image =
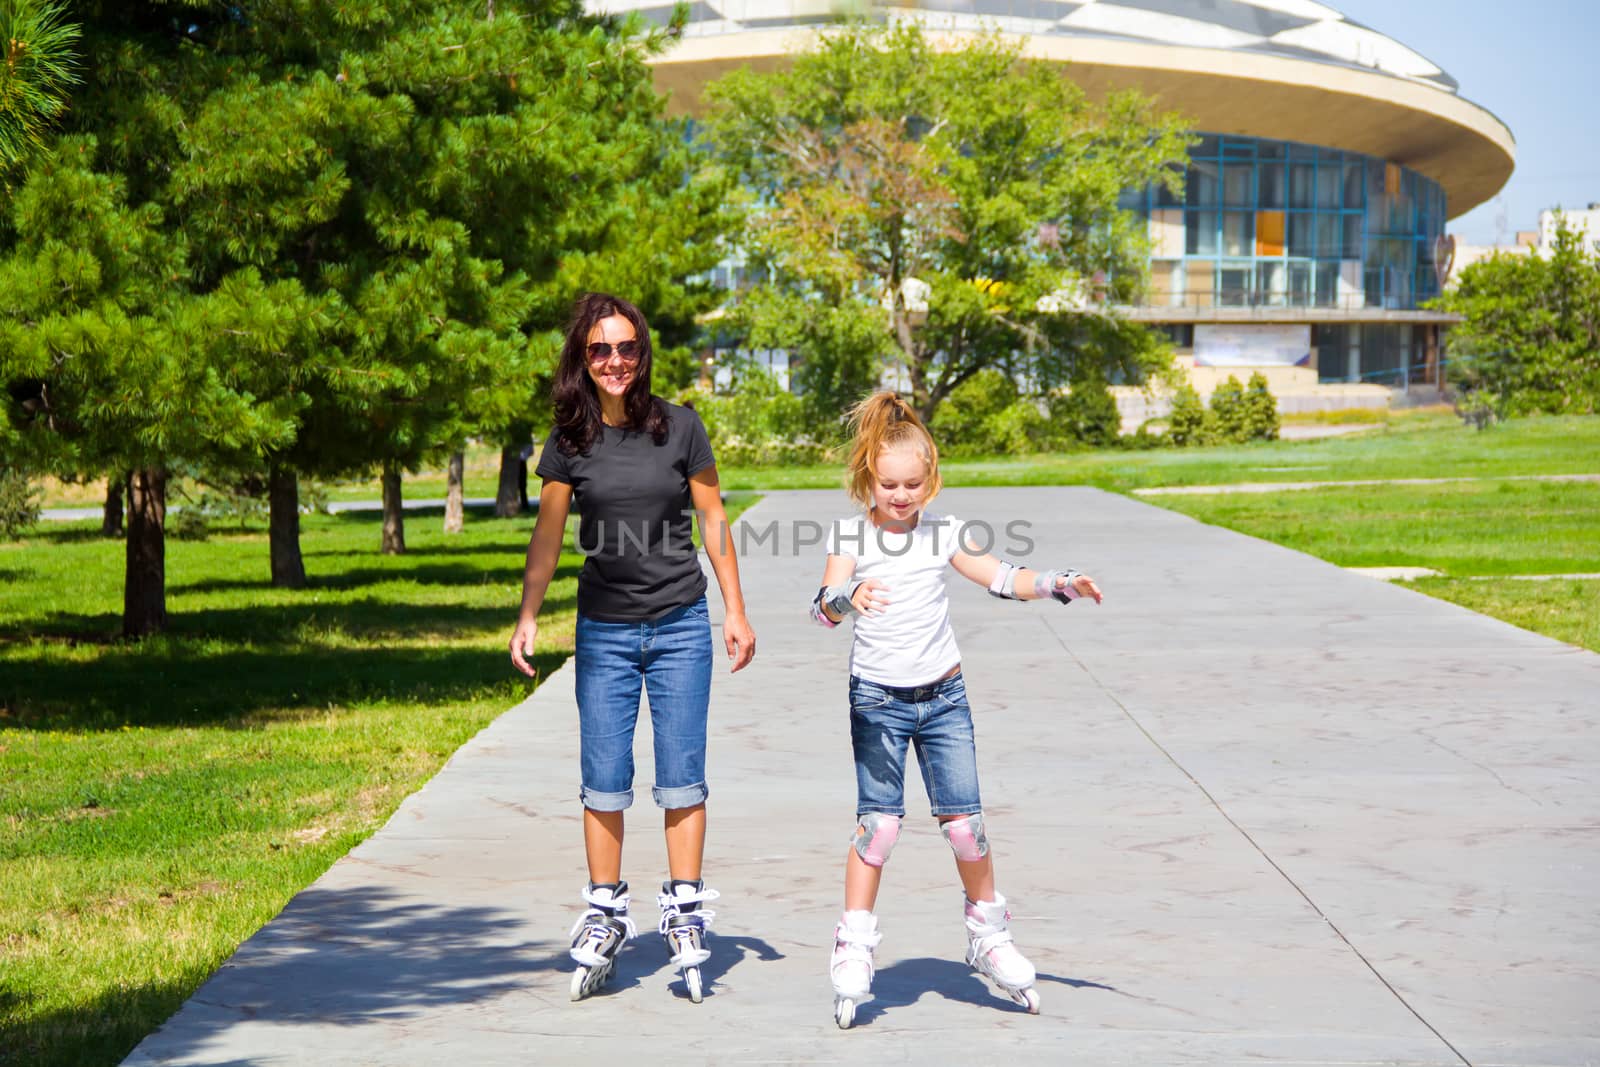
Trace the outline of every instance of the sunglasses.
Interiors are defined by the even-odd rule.
[[[613,344],[605,342],[592,342],[587,345],[587,356],[591,363],[602,363],[610,359],[613,352],[626,363],[634,363],[639,360],[641,353],[641,346],[638,340],[630,339]]]

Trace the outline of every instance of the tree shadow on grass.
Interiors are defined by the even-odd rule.
[[[31,544],[72,544],[96,541],[111,541],[120,542],[124,538],[120,535],[108,536],[102,532],[98,520],[80,520],[70,523],[60,523],[52,522],[33,527],[26,534],[24,540]]]
[[[499,644],[501,630],[508,636],[515,620],[515,603],[499,606],[477,606],[455,603],[414,603],[367,597],[355,600],[316,601],[171,611],[167,630],[152,642],[162,658],[210,658],[215,650],[186,650],[185,642],[226,641],[246,642],[256,648],[308,644],[326,632],[361,639],[482,639]],[[35,640],[139,647],[139,643],[120,640],[121,617],[110,613],[88,614],[57,612],[23,625],[0,626],[0,645]],[[575,607],[576,592],[546,598],[545,605],[552,614]]]
[[[500,571],[465,563],[453,564],[448,563],[355,568],[330,574],[308,574],[308,583],[304,590],[282,590],[284,595],[313,594],[319,590],[344,590],[379,584],[408,583],[456,587],[489,584],[521,584],[522,566],[520,556]],[[264,575],[258,578],[207,579],[188,583],[172,583],[167,586],[169,594],[206,593],[253,589],[265,591],[273,590],[269,577]],[[574,565],[557,567],[552,583],[576,577],[581,568]]]
[[[876,972],[872,985],[873,999],[857,1007],[855,1018],[857,1025],[869,1023],[895,1008],[911,1006],[925,995],[936,995],[948,1000],[999,1010],[1026,1014],[1027,1009],[998,991],[961,961],[926,957],[901,960]],[[1058,984],[1076,988],[1117,991],[1115,987],[1083,980],[1066,978],[1040,973],[1036,985]]]
[[[46,1046],[33,1062],[53,1065],[114,1064],[148,1033],[135,1061],[165,1062],[217,1051],[234,1028],[249,1023],[249,1038],[233,1035],[232,1060],[207,1059],[206,1063],[258,1063],[267,1058],[316,1063],[328,1028],[392,1027],[435,1010],[488,1001],[563,981],[551,974],[571,966],[565,947],[527,939],[525,916],[507,909],[427,903],[379,885],[337,889],[312,886],[295,897],[279,916],[253,936],[202,986],[198,979],[126,991],[37,1020],[29,1029],[37,1036],[29,1043]],[[142,1011],[107,1034],[108,1015],[130,996],[149,1000]],[[255,1048],[239,1048],[241,1039],[261,1042]]]
[[[510,706],[526,696],[529,682],[514,672],[503,648],[422,647],[418,648],[329,647],[311,644],[157,655],[136,644],[109,647],[90,664],[69,660],[0,658],[0,723],[28,729],[115,729],[119,727],[234,723],[260,712],[289,712],[379,701],[407,704],[432,704],[495,697]],[[533,656],[541,679],[554,674],[570,653],[548,649]]]
[[[387,557],[402,560],[409,558],[462,555],[492,555],[523,556],[529,544],[525,538],[520,540],[485,542],[478,541],[456,544],[425,544],[408,546],[406,553],[398,557]],[[381,555],[375,539],[372,546],[354,546],[347,548],[324,548],[303,550],[302,559],[338,557],[343,558],[368,558]]]

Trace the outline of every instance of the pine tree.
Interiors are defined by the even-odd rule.
[[[238,465],[294,432],[292,403],[259,400],[240,386],[256,364],[274,358],[277,342],[301,328],[289,312],[268,320],[255,315],[260,281],[244,277],[212,294],[194,294],[184,284],[186,243],[167,228],[156,204],[130,205],[125,181],[90,169],[97,147],[93,139],[72,136],[38,160],[15,199],[11,222],[17,237],[10,255],[0,261],[0,376],[34,400],[7,411],[24,445],[40,462],[70,471],[129,469],[130,479],[123,631],[130,636],[145,636],[165,627],[164,536],[167,482],[175,466]]]
[[[24,446],[67,472],[130,471],[126,632],[142,635],[162,628],[165,485],[174,469],[270,484],[274,581],[303,582],[295,527],[296,475],[381,469],[389,486],[386,546],[402,547],[397,475],[455,446],[479,417],[472,406],[500,383],[532,383],[542,354],[529,340],[560,320],[539,294],[571,250],[595,247],[591,227],[656,150],[660,110],[644,60],[661,36],[639,37],[636,23],[587,17],[577,0],[469,5],[438,0],[283,0],[270,4],[208,4],[182,0],[80,0],[85,79],[66,121],[74,135],[33,168],[14,198],[15,237],[0,249],[0,377],[16,396],[3,422]]]
[[[78,81],[75,46],[81,32],[78,26],[65,18],[65,5],[47,0],[0,0],[0,172],[24,161],[30,153],[43,147],[46,131],[66,108],[70,87]]]

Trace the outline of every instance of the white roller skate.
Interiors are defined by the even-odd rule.
[[[864,910],[846,910],[836,928],[834,946],[830,962],[830,975],[835,996],[835,1020],[840,1029],[848,1029],[853,1025],[856,1006],[871,999],[871,986],[875,971],[874,952],[881,940],[876,917],[872,912]]]
[[[628,917],[629,899],[627,882],[621,882],[616,887],[588,885],[581,894],[589,907],[576,922],[569,935],[572,939],[571,956],[578,966],[572,977],[570,992],[572,1001],[582,1000],[597,991],[613,973],[616,956],[625,941],[637,934],[634,922]]]
[[[1040,1012],[1040,998],[1034,987],[1037,971],[1015,946],[1009,928],[1010,915],[1004,897],[997,893],[993,902],[965,901],[965,923],[968,935],[967,963],[978,973],[991,979],[999,989],[1033,1015]]]
[[[700,906],[719,897],[718,891],[705,889],[699,881],[673,880],[663,885],[658,901],[661,911],[659,930],[672,954],[671,962],[682,974],[687,992],[692,1002],[700,1004],[703,994],[700,966],[711,955],[704,945],[705,933],[716,913]]]

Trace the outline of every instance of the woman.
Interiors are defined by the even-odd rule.
[[[579,580],[575,654],[581,749],[581,799],[589,882],[582,895],[588,907],[573,928],[573,1000],[585,998],[607,980],[623,942],[636,933],[621,865],[625,809],[633,802],[633,737],[642,685],[649,693],[656,771],[653,798],[664,811],[669,877],[658,897],[661,931],[693,1001],[701,1000],[699,965],[705,960],[704,931],[713,913],[702,906],[719,895],[701,881],[707,788],[704,772],[712,651],[704,578],[692,540],[690,508],[700,516],[702,537],[722,594],[724,644],[736,672],[752,661],[756,643],[746,615],[712,452],[704,426],[694,412],[651,395],[651,339],[642,313],[625,299],[592,293],[577,302],[554,382],[555,429],[546,441],[536,472],[543,479],[537,520],[528,549],[521,608],[509,649],[514,667],[531,677],[537,614],[557,564],[569,509],[580,511],[578,548],[586,557]]]

